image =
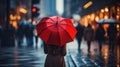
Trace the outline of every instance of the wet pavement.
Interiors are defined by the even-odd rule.
[[[102,52],[99,52],[98,47],[98,43],[94,41],[93,43],[92,41],[91,47],[91,51],[89,54],[87,51],[87,46],[85,41],[82,41],[81,50],[77,50],[77,46],[77,42],[75,41],[71,43],[69,43],[68,49],[70,53],[72,59],[75,65],[74,67],[120,67],[120,46],[117,45],[115,48],[116,48],[115,53],[112,52],[108,50],[109,46],[108,44],[103,44],[102,48]],[[76,46],[72,47],[70,46],[75,45],[76,45]]]
[[[18,48],[10,47],[8,48],[1,48],[0,51],[0,67],[43,67],[45,58],[45,53],[44,55],[41,49],[24,48]]]
[[[87,49],[86,42],[84,41],[82,41],[81,50],[78,50],[77,48],[77,44],[76,40],[67,44],[67,55],[65,56],[66,66],[67,67],[120,67],[120,56],[119,56],[120,54],[119,50],[120,48],[118,47],[117,47],[118,49],[114,54],[108,50],[108,46],[109,45],[105,44],[103,46],[102,52],[99,52],[98,47],[98,46],[97,42],[92,42],[91,48],[91,52],[89,53],[88,54]],[[29,47],[20,47],[14,46],[16,47],[0,47],[0,67],[44,67],[45,58],[46,56],[43,51],[43,47],[40,46],[39,48]]]

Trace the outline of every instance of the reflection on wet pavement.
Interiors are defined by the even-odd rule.
[[[42,49],[38,49],[38,50],[30,48],[18,48],[10,47],[12,48],[8,47],[10,48],[1,48],[0,51],[0,67],[37,67],[45,65],[44,64],[45,56],[46,55],[42,53]]]
[[[99,52],[98,47],[98,43],[96,42],[92,42],[91,47],[91,51],[89,54],[87,51],[87,46],[85,41],[82,41],[81,50],[78,50],[77,52],[77,45],[75,44],[77,44],[75,40],[72,44],[70,43],[69,42],[70,47],[69,45],[69,50],[71,53],[71,55],[77,66],[78,67],[87,67],[85,66],[90,67],[120,67],[120,46],[116,45],[116,49],[114,53],[113,53],[110,51],[109,51],[108,47],[109,49],[109,45],[107,44],[103,44],[102,48],[102,52]],[[74,47],[75,48],[71,47],[74,43]]]

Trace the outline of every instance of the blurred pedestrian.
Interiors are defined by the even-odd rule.
[[[82,26],[79,22],[77,26],[76,25],[77,32],[76,37],[78,44],[78,49],[79,51],[81,47],[81,43],[83,35],[84,30],[84,26]]]
[[[23,44],[24,34],[24,28],[25,30],[24,21],[27,19],[23,18],[22,19],[18,24],[17,35],[18,46],[21,46]]]
[[[64,56],[66,55],[66,45],[62,46],[63,47],[53,45],[45,44],[44,45],[44,51],[46,55],[47,53],[47,56],[45,62],[45,67],[66,67],[65,64]]]
[[[89,53],[90,53],[91,45],[91,41],[95,40],[94,39],[94,31],[89,23],[88,25],[84,30],[84,38],[86,42],[87,40],[88,52]]]
[[[98,42],[99,46],[99,50],[101,53],[102,45],[102,44],[105,39],[104,34],[105,36],[105,31],[101,23],[97,29],[96,28],[95,38]]]
[[[115,42],[115,41],[117,34],[117,30],[114,24],[110,24],[110,25],[107,30],[108,37],[109,43],[109,50],[113,52],[114,52]]]
[[[38,22],[36,22],[33,24],[34,28],[33,32],[35,39],[35,48],[38,48],[38,38],[39,40],[37,33],[36,26]]]
[[[34,46],[33,45],[33,40],[34,32],[33,32],[35,27],[32,23],[27,21],[28,23],[26,26],[25,33],[24,31],[27,42],[27,45],[30,47]]]
[[[27,20],[26,19],[24,16],[20,22],[19,21],[18,28],[18,33],[17,31],[18,39],[18,44],[20,47],[23,43],[24,37],[25,36],[28,47],[29,46],[33,45],[33,35],[34,35],[33,31],[35,26],[31,25],[33,24]]]

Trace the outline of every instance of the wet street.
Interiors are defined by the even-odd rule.
[[[116,52],[114,54],[111,52],[109,52],[108,48],[108,44],[103,44],[103,48],[101,54],[98,50],[98,46],[97,42],[92,42],[91,48],[91,52],[89,53],[87,53],[87,46],[85,41],[82,41],[81,50],[81,51],[77,49],[77,44],[76,40],[72,42],[67,44],[67,55],[65,56],[66,66],[67,67],[120,67],[120,58],[119,53],[120,47],[118,47],[116,48]],[[20,47],[17,46],[13,47],[0,47],[0,67],[44,67],[45,58],[46,56],[43,51],[43,47],[39,46],[39,48],[31,47]]]

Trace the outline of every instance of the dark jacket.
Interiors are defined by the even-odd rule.
[[[94,31],[91,27],[87,27],[86,29],[85,27],[84,34],[84,39],[87,41],[93,41],[94,39]]]
[[[99,41],[103,40],[101,41],[105,40],[104,34],[105,36],[105,31],[103,27],[101,26],[99,26],[96,31],[95,39]]]
[[[110,41],[114,41],[116,37],[117,33],[117,29],[116,28],[112,23],[108,28],[107,32],[108,36],[108,38]]]
[[[76,28],[77,30],[76,38],[80,40],[82,39],[83,34],[84,30],[84,26],[83,26],[79,24]]]
[[[46,45],[45,43],[44,48],[45,55],[46,53],[47,55],[45,63],[45,67],[65,67],[65,62],[64,57],[66,54],[66,45],[61,47],[52,45]]]

